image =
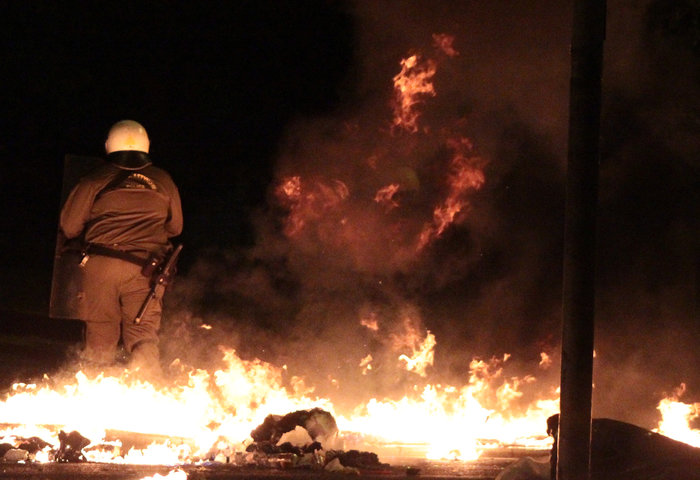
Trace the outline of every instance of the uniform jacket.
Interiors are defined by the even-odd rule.
[[[169,244],[169,238],[180,234],[183,226],[182,209],[178,190],[168,173],[152,164],[147,154],[136,151],[118,151],[108,155],[106,163],[82,178],[67,198],[60,215],[60,228],[67,238],[75,238],[84,233],[84,241],[126,251],[162,252]]]

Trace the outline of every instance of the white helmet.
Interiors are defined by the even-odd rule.
[[[140,151],[148,154],[149,150],[150,142],[145,128],[137,122],[132,120],[123,120],[114,124],[110,130],[105,145],[106,153],[109,154],[113,152],[127,150]]]

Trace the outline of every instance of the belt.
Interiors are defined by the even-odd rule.
[[[85,250],[85,255],[93,255],[110,257],[120,259],[137,265],[143,267],[147,263],[148,259],[134,254],[127,251],[123,251],[96,244],[89,244]]]

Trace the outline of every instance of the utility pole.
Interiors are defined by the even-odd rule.
[[[560,416],[557,452],[557,480],[590,480],[592,379],[593,365],[595,282],[595,238],[598,189],[599,142],[601,102],[601,85],[606,12],[606,0],[574,0],[571,62],[569,136],[566,193],[563,280],[563,311]]]

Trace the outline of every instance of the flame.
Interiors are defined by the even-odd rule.
[[[362,359],[359,365],[362,369],[362,374],[366,376],[368,372],[372,370],[372,366],[371,363],[373,360],[372,354],[368,354],[367,356]]]
[[[166,475],[156,474],[152,476],[143,477],[141,480],[187,480],[187,476],[186,472],[180,469],[176,469],[171,471]]]
[[[541,360],[540,360],[539,364],[540,368],[544,369],[548,369],[552,364],[552,361],[549,355],[545,352],[541,352],[540,355]]]
[[[453,153],[450,165],[450,173],[447,180],[449,190],[445,200],[435,208],[432,223],[425,226],[419,237],[417,250],[421,250],[444,232],[446,228],[454,222],[457,215],[469,205],[466,196],[470,191],[480,189],[486,180],[483,171],[484,160],[474,152],[473,144],[469,139],[462,137],[448,139],[447,146]]]
[[[412,133],[418,132],[417,122],[420,115],[416,108],[424,97],[436,95],[432,82],[432,78],[436,71],[436,63],[430,59],[424,59],[417,54],[401,60],[401,71],[393,78],[394,86],[394,117],[393,126]]]
[[[671,438],[691,445],[696,447],[700,447],[700,429],[692,429],[690,425],[693,420],[700,418],[700,402],[690,403],[685,403],[680,401],[680,397],[685,393],[686,386],[683,382],[676,390],[673,395],[661,400],[657,408],[661,412],[662,418],[657,429],[655,431]]]
[[[440,458],[467,460],[478,458],[482,451],[494,446],[518,444],[542,449],[551,447],[551,438],[535,433],[541,431],[547,417],[558,410],[558,398],[541,399],[530,405],[522,416],[511,415],[514,399],[520,398],[523,393],[517,390],[524,383],[535,382],[534,376],[522,381],[516,379],[506,387],[495,391],[491,390],[490,385],[502,371],[502,365],[497,368],[495,377],[489,373],[494,367],[494,361],[475,360],[472,364],[473,370],[469,383],[462,387],[437,384],[426,384],[414,397],[406,396],[396,401],[372,399],[355,411],[351,420],[341,416],[338,423],[341,429],[362,432],[369,443],[374,438],[396,441],[404,445],[422,445],[424,457],[434,459]],[[490,395],[498,397],[498,404],[488,408]]]
[[[374,198],[374,201],[379,204],[384,205],[387,211],[388,211],[399,206],[398,202],[393,199],[393,197],[399,189],[399,184],[390,184],[378,190]]]
[[[211,374],[205,370],[193,369],[188,372],[186,382],[171,388],[157,388],[149,383],[131,379],[127,370],[120,376],[108,376],[101,374],[91,378],[82,371],[77,372],[72,380],[57,386],[47,377],[43,386],[32,384],[15,384],[7,399],[0,404],[0,417],[6,422],[20,425],[0,432],[0,437],[30,437],[28,426],[53,425],[52,429],[40,428],[36,435],[57,446],[59,442],[56,426],[64,430],[76,430],[91,440],[93,445],[106,443],[107,430],[159,435],[188,440],[177,445],[168,442],[152,445],[146,450],[125,452],[124,461],[135,463],[175,464],[184,459],[205,456],[209,448],[220,438],[240,449],[252,430],[271,412],[286,412],[314,406],[325,408],[329,406],[327,401],[307,397],[303,383],[292,377],[291,396],[282,385],[282,370],[258,360],[248,361],[241,360],[232,349],[222,349],[223,360],[228,366]],[[86,458],[95,461],[105,461],[101,452],[86,452]]]
[[[349,188],[340,180],[333,180],[329,185],[320,181],[308,185],[303,183],[300,176],[292,176],[284,179],[275,191],[277,197],[281,204],[289,210],[284,231],[287,236],[293,236],[303,229],[307,223],[323,217],[328,212],[348,198]]]
[[[331,166],[332,175],[325,179],[319,174],[309,179],[296,174],[281,178],[275,189],[276,202],[285,209],[284,232],[288,238],[298,236],[299,241],[320,241],[324,246],[341,250],[339,256],[348,255],[361,268],[376,264],[376,245],[391,242],[394,248],[386,263],[389,267],[412,262],[416,255],[442,235],[449,226],[464,219],[470,205],[468,195],[481,188],[485,181],[484,168],[486,161],[477,154],[472,142],[461,133],[466,125],[463,117],[444,125],[418,125],[425,100],[438,95],[433,84],[439,62],[418,52],[400,60],[401,70],[393,77],[392,126],[388,132],[380,129],[380,135],[387,135],[388,150],[383,144],[370,152],[354,151],[352,145],[344,156],[335,160],[336,149],[318,148],[332,158],[325,158],[323,164]],[[433,45],[443,57],[453,57],[459,54],[453,47],[454,36],[442,33],[432,35]],[[413,158],[415,151],[420,152],[422,145],[437,152],[439,161],[426,168],[421,164],[431,160]],[[413,134],[419,131],[435,135],[413,135],[410,142],[396,140],[396,132]],[[434,166],[445,164],[444,178],[432,176],[438,171]],[[346,133],[354,139],[359,127],[346,128]],[[342,165],[345,178],[337,179],[337,165]],[[381,209],[366,209],[368,201],[373,201]],[[360,172],[368,177],[353,181],[353,176]],[[411,201],[399,202],[399,192]],[[348,185],[352,186],[353,203],[349,201],[350,192]],[[309,236],[298,235],[307,228]],[[430,119],[445,122],[441,116]],[[382,220],[381,214],[393,216]],[[421,200],[427,203],[424,209]]]
[[[269,415],[316,407],[323,408],[335,416],[341,431],[340,441],[356,448],[377,451],[392,445],[413,445],[413,453],[432,458],[475,458],[483,450],[499,444],[523,443],[546,448],[546,436],[536,434],[543,431],[547,416],[558,410],[557,398],[538,400],[519,417],[512,413],[513,402],[521,398],[520,387],[536,381],[533,377],[501,379],[507,357],[490,361],[476,360],[472,362],[468,384],[461,387],[435,383],[414,386],[415,395],[406,395],[399,399],[370,399],[347,414],[336,413],[331,399],[314,397],[300,378],[282,379],[286,370],[259,360],[244,361],[231,349],[221,348],[225,367],[212,373],[199,369],[187,369],[176,362],[173,368],[187,379],[170,387],[158,387],[133,379],[127,370],[117,377],[100,373],[92,377],[81,371],[63,381],[44,377],[42,384],[15,384],[9,394],[0,403],[0,416],[8,427],[0,431],[1,443],[37,435],[57,447],[57,430],[77,430],[92,441],[85,453],[89,461],[170,465],[206,460],[221,452],[243,452],[250,441],[250,432]],[[428,333],[415,355],[402,357],[418,376],[427,374],[418,364],[431,364],[435,337]],[[160,437],[145,448],[125,448],[115,432],[130,432]],[[49,451],[45,450],[36,455],[36,461],[49,461]],[[362,363],[369,369],[372,358],[367,356]]]
[[[412,371],[424,377],[426,376],[426,367],[433,365],[434,357],[434,352],[433,350],[436,344],[435,336],[428,331],[424,341],[417,345],[413,346],[413,352],[411,358],[403,353],[398,359],[406,363],[406,368],[408,371]]]
[[[379,330],[378,320],[375,312],[369,312],[367,315],[362,317],[359,323],[370,330],[375,332]]]
[[[453,35],[445,34],[433,34],[432,36],[435,47],[443,52],[450,57],[453,57],[459,55],[459,53],[453,46],[455,38]]]
[[[401,354],[398,359],[404,363],[407,371],[416,373],[422,377],[426,377],[426,369],[433,364],[434,358],[434,348],[436,344],[435,336],[429,331],[427,331],[423,340],[419,325],[420,319],[412,311],[408,310],[403,314],[402,324],[403,330],[392,334],[390,338],[394,350],[399,351],[410,349],[412,355]]]

